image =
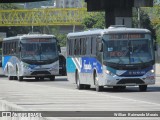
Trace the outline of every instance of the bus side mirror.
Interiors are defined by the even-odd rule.
[[[58,50],[61,54],[61,48],[59,44],[58,46]]]
[[[21,52],[21,47],[19,45],[19,52]]]
[[[103,51],[103,43],[98,43],[98,51],[101,52]]]
[[[20,40],[18,47],[19,52],[21,52],[21,48],[22,44]]]
[[[158,46],[157,42],[154,42],[154,50],[157,51],[157,46]]]

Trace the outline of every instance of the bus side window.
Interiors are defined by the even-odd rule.
[[[10,53],[9,52],[9,45],[7,41],[6,43],[6,54]]]
[[[15,53],[15,41],[14,41],[12,42],[11,43],[11,47],[12,45],[11,50],[11,54],[14,55]]]
[[[71,40],[67,39],[67,56],[71,55],[70,54],[70,47],[69,44],[70,46],[70,41]]]
[[[91,47],[91,52],[92,50],[91,54],[93,55],[96,55],[96,48],[95,50],[96,46],[96,36],[92,36]]]
[[[86,53],[87,55],[91,55],[91,36],[89,36],[90,37],[87,37],[86,44],[87,48],[86,46]]]
[[[73,39],[69,39],[68,42],[68,55],[73,55],[74,53],[74,40]]]
[[[79,39],[75,39],[75,43],[74,46],[75,44],[74,49],[74,55],[79,55]]]
[[[15,54],[17,54],[17,42],[15,40]]]
[[[80,55],[84,54],[83,53],[83,41],[81,37],[80,39]]]
[[[11,55],[11,51],[12,47],[11,41],[9,44],[9,55]]]
[[[86,39],[84,37],[83,42],[83,55],[86,55]]]
[[[3,55],[7,54],[6,53],[6,49],[5,44],[4,42],[2,48],[3,46]]]
[[[71,55],[74,55],[74,42],[73,38],[70,42],[71,44],[70,45],[70,49]]]
[[[76,39],[74,39],[74,45],[73,43],[74,48],[73,46],[74,50],[74,55],[76,55],[76,47],[75,49],[76,43]]]

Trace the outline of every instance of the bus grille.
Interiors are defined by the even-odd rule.
[[[144,84],[144,81],[138,78],[130,78],[128,79],[122,79],[116,84],[127,84],[131,83],[140,84]]]
[[[50,75],[50,72],[46,71],[35,71],[30,75]]]

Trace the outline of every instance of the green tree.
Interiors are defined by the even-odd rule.
[[[91,12],[93,13],[88,13],[88,15],[82,20],[82,24],[84,27],[84,29],[97,28],[104,28],[105,26],[105,13],[103,12]]]
[[[0,4],[0,9],[3,10],[8,10],[19,9],[17,6],[11,3],[4,3]]]
[[[133,23],[132,21],[133,27],[137,28],[138,26],[138,24],[140,24],[140,28],[145,28],[151,31],[152,32],[152,36],[155,41],[156,39],[156,32],[153,25],[152,26],[152,22],[151,22],[149,14],[144,10],[146,9],[143,9],[139,8],[140,12],[139,15],[140,13],[140,23],[138,20],[138,12],[137,8],[134,8],[133,11]]]
[[[61,47],[65,47],[66,45],[66,40],[67,34],[60,33],[59,27],[58,26],[56,27],[52,27],[51,29],[51,33],[56,36],[56,37],[58,40]]]

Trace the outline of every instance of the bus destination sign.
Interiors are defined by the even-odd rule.
[[[40,38],[42,39],[33,38],[31,39],[27,39],[28,42],[51,42],[51,39],[47,39],[43,38],[44,39]]]
[[[111,34],[109,35],[109,39],[134,39],[145,38],[145,34],[135,33],[131,34]]]

